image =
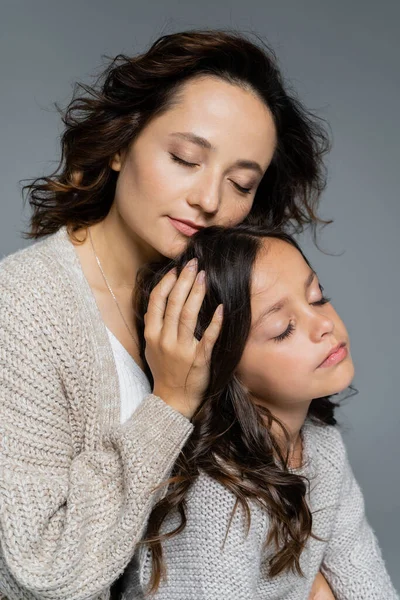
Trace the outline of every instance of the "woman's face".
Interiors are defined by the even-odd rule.
[[[354,368],[350,352],[348,334],[344,325],[330,302],[324,303],[317,276],[307,264],[299,251],[289,243],[276,239],[269,238],[264,240],[264,248],[259,254],[253,270],[251,307],[252,313],[252,328],[237,373],[255,401],[266,406],[272,410],[286,408],[293,409],[294,405],[342,391],[351,383],[354,373]],[[342,343],[346,346],[329,359],[328,363],[322,364],[332,349]]]
[[[119,173],[113,210],[137,239],[158,254],[173,258],[185,249],[189,237],[197,230],[181,221],[188,221],[199,227],[215,225],[229,226],[239,224],[250,212],[257,187],[272,159],[276,144],[276,134],[273,119],[266,105],[251,92],[211,76],[190,80],[182,87],[170,109],[150,121],[125,153],[118,153],[111,161],[110,166]]]

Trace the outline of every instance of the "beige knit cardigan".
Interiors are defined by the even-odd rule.
[[[4,259],[0,265],[0,595],[10,600],[107,600],[111,585],[131,558],[140,539],[153,504],[160,494],[153,489],[167,477],[193,426],[189,420],[155,396],[149,395],[126,423],[119,424],[120,404],[117,372],[106,329],[72,243],[63,227],[55,234]]]

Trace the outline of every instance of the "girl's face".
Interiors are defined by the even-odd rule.
[[[253,270],[251,307],[252,313],[252,328],[237,373],[255,401],[271,409],[292,409],[300,403],[308,404],[313,399],[329,395],[344,390],[352,381],[354,369],[350,351],[348,334],[344,325],[330,302],[324,303],[324,297],[320,289],[317,275],[313,272],[297,249],[285,241],[269,238],[264,240],[264,248],[259,254]],[[328,362],[322,364],[330,352],[340,344],[345,344],[338,354],[332,355]]]
[[[250,213],[257,187],[273,157],[276,144],[276,134],[273,119],[266,105],[251,92],[214,77],[201,77],[187,82],[177,94],[176,100],[169,110],[151,120],[125,153],[118,153],[111,161],[110,166],[119,173],[113,210],[118,212],[118,218],[146,249],[168,257],[174,257],[184,250],[189,238],[197,230],[181,221],[188,221],[199,227],[214,225],[236,225]]]

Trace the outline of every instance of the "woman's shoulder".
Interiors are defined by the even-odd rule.
[[[26,293],[37,290],[54,292],[52,281],[61,282],[75,277],[80,269],[78,260],[65,228],[63,226],[59,231],[45,238],[2,258],[0,262],[0,287],[23,286]]]
[[[0,261],[0,282],[6,284],[8,280],[22,279],[27,282],[31,280],[39,282],[36,275],[43,273],[43,269],[56,271],[61,265],[59,260],[60,256],[57,252],[59,253],[63,246],[66,246],[65,241],[64,230],[60,231],[32,244],[4,257]]]
[[[63,308],[74,305],[76,290],[79,286],[79,265],[72,245],[68,240],[65,228],[29,246],[19,250],[3,258],[0,262],[0,309],[6,310],[6,318],[11,321],[13,317],[24,320],[25,314],[30,323],[35,312],[39,315],[61,315]]]

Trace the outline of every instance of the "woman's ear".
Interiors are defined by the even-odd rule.
[[[109,162],[109,166],[110,166],[112,170],[119,172],[121,170],[124,157],[124,153],[120,150],[121,151],[116,152]]]
[[[79,187],[80,183],[81,184],[83,177],[83,171],[79,170],[74,170],[71,175],[71,181],[74,186]]]

